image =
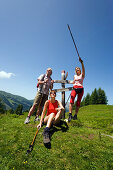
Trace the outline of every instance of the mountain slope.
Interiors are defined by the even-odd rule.
[[[28,113],[27,112],[23,115],[19,116],[20,115],[10,114],[9,115],[5,114],[0,115],[0,124],[1,124],[0,128],[1,142],[0,140],[1,145],[0,160],[2,170],[8,169],[25,170],[36,170],[40,169],[49,170],[93,170],[93,169],[97,170],[109,170],[113,169],[113,124],[113,106],[103,105],[91,105],[80,108],[78,115],[78,120],[72,120],[68,125],[68,129],[64,122],[61,126],[53,126],[50,131],[51,131],[51,147],[44,146],[42,133],[45,127],[46,126],[42,127],[37,135],[34,146],[32,152],[26,155],[26,151],[29,149],[29,145],[33,140],[37,130],[37,124],[40,122],[34,123],[34,117],[36,116],[31,116],[29,124],[24,124],[24,121]],[[66,113],[66,118],[68,117],[68,113]],[[74,115],[74,109],[73,112]]]
[[[10,109],[14,109],[15,110],[18,105],[21,104],[23,105],[23,109],[24,111],[29,109],[33,102],[33,100],[27,100],[26,98],[16,95],[14,95],[10,93],[8,93],[4,91],[0,91],[0,97],[5,105],[7,110]]]

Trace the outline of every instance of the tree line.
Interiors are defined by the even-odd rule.
[[[5,105],[2,101],[2,99],[0,99],[0,113],[3,114],[9,112],[10,114],[14,114],[21,115],[23,114],[23,105],[19,104],[15,110],[12,109],[6,110],[6,106]]]
[[[91,105],[100,104],[107,104],[108,102],[107,97],[104,90],[100,89],[102,88],[97,89],[95,88],[93,92],[92,91],[91,96],[88,92],[87,94],[83,99],[81,103],[81,106]]]
[[[92,105],[103,104],[107,105],[108,102],[107,97],[104,90],[100,89],[102,88],[96,89],[96,88],[92,91],[91,96],[88,92],[87,94],[83,99],[81,102],[80,107],[87,106],[88,105]],[[76,104],[76,100],[73,106],[73,110],[75,110]]]
[[[81,108],[82,106],[101,104],[107,104],[108,102],[107,97],[104,91],[105,90],[100,89],[102,88],[97,89],[95,88],[93,92],[92,91],[91,96],[88,92],[87,94],[83,99],[81,103]],[[19,104],[15,110],[11,109],[7,111],[12,114],[22,115],[23,113],[23,105]],[[0,99],[0,113],[4,114],[5,113],[7,112],[5,105],[2,101],[2,99]],[[73,104],[73,109],[75,109],[76,105],[76,101],[74,105]]]

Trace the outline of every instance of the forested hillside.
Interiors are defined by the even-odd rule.
[[[32,104],[33,102],[33,100],[27,100],[26,98],[16,95],[14,95],[10,93],[8,93],[4,91],[0,91],[0,98],[5,105],[6,106],[6,110],[13,109],[15,110],[17,107],[17,106],[21,104],[22,106],[23,104],[23,110],[28,110]]]

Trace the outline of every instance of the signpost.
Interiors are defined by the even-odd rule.
[[[62,94],[62,104],[64,108],[65,109],[65,91],[63,91]],[[61,75],[62,80],[65,80],[65,70],[62,70]],[[62,118],[65,118],[65,110],[63,112]],[[65,84],[64,83],[61,84],[63,89],[64,87],[65,89]]]
[[[71,87],[65,88],[65,84],[73,84],[73,80],[66,80],[68,75],[68,71],[65,76],[65,70],[62,70],[61,75],[61,80],[54,80],[54,83],[61,83],[61,87],[63,88],[59,89],[53,89],[57,92],[61,92],[62,93],[62,97],[61,101],[64,108],[65,108],[65,91],[69,91],[73,89],[73,87]],[[63,112],[62,118],[64,119],[65,117],[65,109]]]

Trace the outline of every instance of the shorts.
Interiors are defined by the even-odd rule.
[[[46,101],[47,99],[48,101],[48,95],[40,93],[41,92],[37,92],[37,94],[34,100],[33,106],[34,105],[39,106],[39,104],[42,108],[43,107]]]
[[[81,100],[84,93],[84,89],[82,88],[77,88],[74,90],[72,90],[71,95],[70,104],[74,104],[74,102],[76,95],[78,95],[77,98],[76,106],[80,106]]]
[[[53,111],[55,112],[51,112],[49,113],[47,112],[46,116],[48,116],[52,113],[56,114],[55,115],[54,118],[57,114],[57,111]]]

